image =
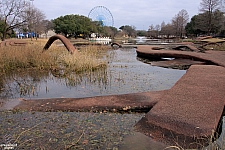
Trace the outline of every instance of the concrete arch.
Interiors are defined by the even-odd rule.
[[[123,46],[118,43],[114,42],[111,44],[112,48],[115,44],[116,45],[121,48]]]
[[[78,53],[77,49],[76,49],[68,39],[62,35],[55,35],[51,37],[50,37],[48,41],[44,47],[43,50],[47,50],[51,45],[53,42],[59,39],[64,45],[71,54]]]

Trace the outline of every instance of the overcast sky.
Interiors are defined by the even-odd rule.
[[[83,15],[88,17],[89,12],[96,6],[103,6],[109,9],[113,16],[114,20],[114,27],[118,28],[124,25],[130,25],[135,26],[139,30],[147,30],[151,24],[155,25],[159,24],[160,26],[163,20],[166,23],[170,22],[173,17],[181,10],[183,9],[187,10],[190,20],[193,15],[199,14],[199,8],[201,0],[49,0],[51,1],[45,0],[34,0],[33,5],[42,11],[43,11],[47,18],[48,19],[54,19],[61,16],[72,14],[76,14]]]

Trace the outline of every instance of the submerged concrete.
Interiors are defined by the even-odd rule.
[[[83,111],[104,112],[111,111],[115,112],[120,111],[149,111],[158,101],[158,100],[162,95],[165,91],[157,91],[155,92],[147,92],[130,94],[118,95],[100,96],[96,97],[82,98],[55,98],[49,99],[27,100],[22,100],[17,106],[13,106],[10,108],[19,109],[33,111],[55,111],[59,110],[64,111]]]

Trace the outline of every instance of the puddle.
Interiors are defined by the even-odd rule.
[[[150,149],[157,150],[163,150],[165,149],[170,150],[169,147],[170,146],[165,145],[162,143],[155,141],[149,137],[141,133],[137,132],[133,132],[133,134],[131,135],[129,135],[124,138],[124,142],[123,143],[120,147],[119,149],[122,150],[138,150],[138,149],[142,150],[146,150],[152,148]]]
[[[10,99],[8,100],[1,100],[2,102],[0,109],[0,111],[7,110],[11,110],[22,101],[18,99]]]

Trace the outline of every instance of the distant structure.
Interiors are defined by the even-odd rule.
[[[100,22],[102,26],[112,26],[114,25],[114,21],[112,13],[107,8],[103,6],[97,6],[93,8],[92,8],[88,15],[89,18],[93,20],[91,21],[96,21]]]
[[[50,30],[46,33],[40,34],[40,38],[44,38],[48,39],[53,36],[57,34],[52,30]]]

